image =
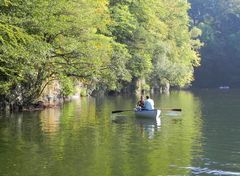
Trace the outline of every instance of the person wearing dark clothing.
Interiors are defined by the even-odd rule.
[[[142,95],[141,97],[137,104],[138,107],[143,108],[144,106],[144,99]]]

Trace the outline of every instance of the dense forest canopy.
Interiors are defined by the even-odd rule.
[[[100,91],[121,91],[124,87],[128,87],[135,80],[145,80],[145,89],[163,86],[167,84],[180,87],[189,85],[193,79],[194,67],[199,66],[199,56],[198,51],[202,44],[198,38],[201,33],[199,29],[190,23],[188,12],[190,5],[186,0],[93,0],[78,0],[74,1],[64,0],[0,0],[0,101],[4,100],[9,103],[14,103],[23,105],[31,103],[39,97],[46,86],[54,80],[58,80],[61,85],[63,94],[67,95],[71,93],[71,88],[75,82],[80,81],[90,89]]]
[[[201,41],[205,43],[201,50],[201,67],[197,68],[196,73],[196,80],[193,85],[197,87],[217,87],[221,86],[240,87],[240,78],[239,80],[240,71],[239,66],[240,68],[240,1],[238,0],[189,0],[192,7],[189,12],[192,20],[192,25],[196,26],[202,30]]]

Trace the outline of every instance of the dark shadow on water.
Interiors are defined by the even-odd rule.
[[[122,124],[127,123],[129,117],[124,115],[116,115],[112,117],[112,123],[118,124]]]

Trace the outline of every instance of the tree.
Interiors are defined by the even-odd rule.
[[[154,49],[153,62],[154,68],[150,79],[153,85],[157,87],[160,85],[164,85],[169,84],[173,86],[177,86],[182,87],[190,84],[193,79],[193,68],[199,66],[200,57],[199,56],[198,51],[202,44],[197,37],[201,34],[200,31],[195,28],[189,30],[189,18],[187,12],[189,8],[189,4],[185,1],[168,1],[160,5],[155,3],[153,6],[156,7],[155,12],[160,23],[163,27],[157,29],[156,31],[162,31],[162,35],[157,38],[155,37],[154,45]]]
[[[224,85],[229,85],[234,87],[240,85],[238,77],[239,73],[238,67],[240,66],[239,57],[239,49],[237,39],[239,35],[239,30],[240,20],[239,16],[240,10],[240,2],[236,0],[208,0],[203,2],[196,0],[191,0],[192,8],[189,13],[193,20],[195,25],[196,25],[201,29],[203,33],[201,39],[205,44],[201,50],[202,60],[201,67],[196,70],[196,81],[193,85],[200,87],[218,87]],[[220,78],[219,75],[223,75]]]
[[[95,1],[78,1],[70,2],[65,0],[55,1],[25,1],[27,0],[16,1],[12,0],[8,5],[4,4],[0,6],[1,10],[1,38],[1,71],[5,73],[1,79],[2,83],[3,96],[7,97],[14,95],[13,101],[19,101],[15,98],[20,97],[21,104],[29,104],[40,95],[45,86],[51,81],[57,79],[63,75],[76,77],[91,80],[101,74],[101,70],[106,64],[110,62],[112,50],[111,45],[112,39],[102,34],[107,32],[106,24],[108,24],[107,1],[98,1],[96,4]]]

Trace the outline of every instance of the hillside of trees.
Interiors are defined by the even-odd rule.
[[[192,7],[189,12],[192,20],[192,25],[196,26],[202,30],[201,41],[205,44],[201,49],[201,67],[196,68],[195,79],[196,81],[192,84],[196,87],[210,88],[222,86],[228,86],[238,88],[240,87],[240,81],[239,77],[240,73],[240,9],[240,1],[238,0],[189,0]]]
[[[188,12],[190,5],[186,0],[162,0],[158,1],[146,0],[78,0],[74,1],[62,0],[1,0],[0,5],[0,102],[22,105],[28,105],[35,101],[42,93],[45,88],[54,80],[59,81],[63,95],[68,95],[73,92],[72,88],[75,83],[80,81],[92,91],[102,91],[107,92],[111,91],[120,92],[125,88],[140,80],[144,80],[144,89],[158,88],[166,85],[182,87],[190,84],[193,79],[194,67],[199,66],[200,59],[198,51],[202,44],[198,38],[201,33],[199,29],[190,23]]]

